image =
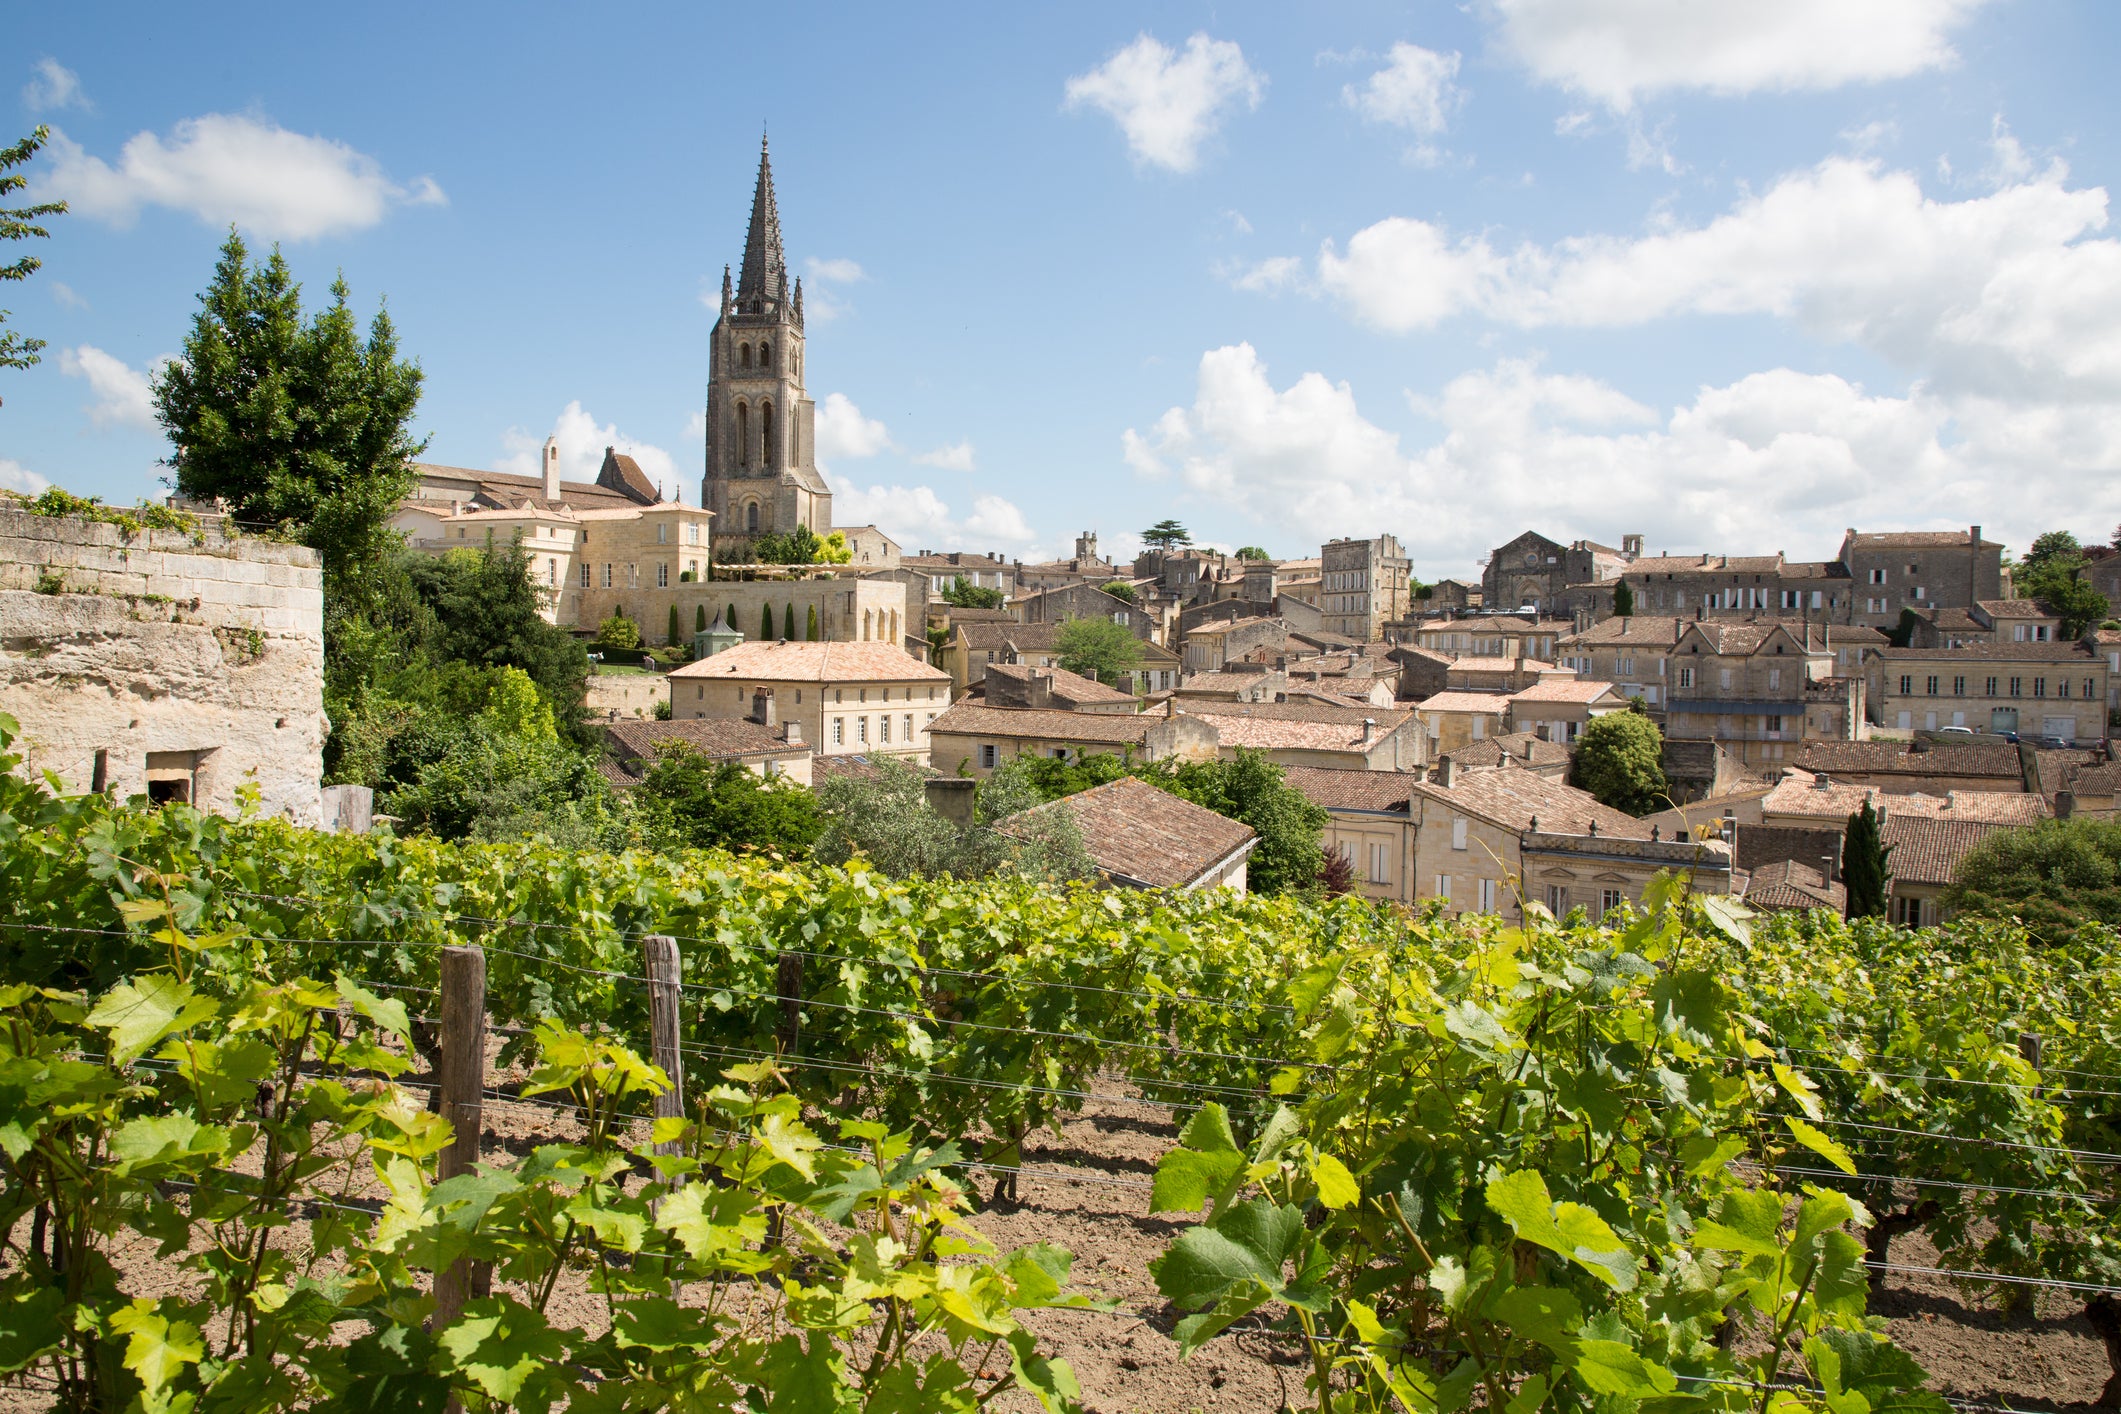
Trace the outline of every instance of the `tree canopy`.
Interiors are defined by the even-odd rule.
[[[736,762],[714,762],[684,741],[666,743],[637,789],[644,808],[664,815],[669,835],[688,846],[721,848],[736,852],[761,851],[792,859],[807,857],[823,826],[816,798],[809,789],[781,778],[768,779]]]
[[[49,239],[50,232],[38,222],[47,217],[66,213],[67,203],[60,201],[10,208],[0,206],[0,240]],[[28,179],[15,169],[24,167],[49,138],[49,128],[39,124],[24,140],[0,150],[0,199],[24,188]],[[37,364],[47,341],[25,337],[17,331],[0,329],[0,367],[26,368]],[[42,267],[40,257],[25,255],[11,262],[0,263],[0,281],[24,281]],[[10,311],[0,310],[0,325],[6,324]]]
[[[1167,518],[1141,532],[1141,539],[1150,548],[1167,551],[1188,546],[1193,542],[1190,534],[1177,520]]]
[[[243,239],[232,229],[178,359],[156,373],[151,386],[157,415],[173,445],[177,490],[185,496],[224,503],[237,521],[282,526],[321,554],[329,592],[358,592],[395,539],[388,523],[417,480],[412,461],[426,446],[409,431],[424,377],[416,363],[399,359],[395,328],[381,305],[361,338],[343,276],[332,284],[332,302],[304,324],[300,288],[276,246],[265,261],[252,265]]]
[[[2034,599],[2062,620],[2061,634],[2064,639],[2076,639],[2105,620],[2112,610],[2106,598],[2095,590],[2083,574],[2090,563],[2074,535],[2067,531],[2050,531],[2038,537],[2017,570],[2013,583],[2019,595]]]
[[[1103,617],[1084,617],[1069,620],[1062,625],[1058,636],[1059,664],[1065,670],[1113,686],[1141,663],[1141,643],[1129,629]]]
[[[1111,580],[1101,586],[1102,592],[1131,604],[1138,602],[1136,589],[1131,582],[1124,580]]]
[[[951,606],[961,608],[1000,608],[1004,602],[1004,595],[1000,589],[975,585],[961,575],[957,575],[942,594],[943,601]]]
[[[2121,926],[2121,822],[2079,816],[2068,820],[2045,820],[2030,828],[1996,830],[1978,843],[1962,862],[1943,901],[1955,911],[2020,920],[2035,938],[2052,945],[2068,945],[2082,928]]]
[[[1614,712],[1595,718],[1583,729],[1572,765],[1572,783],[1610,807],[1637,816],[1649,814],[1665,806],[1669,788],[1662,764],[1662,735],[1645,713]]]
[[[1631,617],[1636,609],[1633,590],[1626,579],[1622,578],[1616,582],[1614,589],[1612,611],[1615,616],[1624,617]]]
[[[1845,831],[1842,868],[1847,897],[1845,912],[1848,918],[1884,917],[1886,913],[1888,888],[1890,878],[1889,857],[1895,847],[1882,843],[1879,815],[1867,799],[1859,811],[1849,815]]]
[[[1264,548],[1254,545],[1238,547],[1235,557],[1244,560],[1255,560],[1264,561],[1273,558]]]

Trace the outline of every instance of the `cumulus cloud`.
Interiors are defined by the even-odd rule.
[[[52,484],[48,479],[28,469],[10,458],[0,457],[0,487],[31,495],[40,494]]]
[[[1003,497],[987,494],[974,497],[970,514],[961,518],[929,487],[896,485],[847,486],[835,491],[834,519],[843,524],[874,523],[910,551],[962,549],[1023,553],[1035,537],[1019,508]]]
[[[1424,573],[1469,573],[1488,549],[1530,525],[1563,535],[1646,533],[1653,548],[1828,557],[1846,525],[1953,526],[1983,520],[2015,542],[2052,523],[2106,524],[2121,516],[2121,489],[2096,473],[2121,457],[2121,419],[2111,407],[2048,409],[2039,417],[1979,398],[1944,398],[1919,385],[1905,397],[1876,396],[1840,377],[1777,368],[1698,392],[1693,401],[1661,415],[1598,379],[1545,371],[1533,360],[1509,360],[1463,374],[1415,406],[1441,429],[1433,442],[1412,449],[1361,413],[1351,388],[1312,371],[1279,388],[1249,344],[1204,353],[1193,404],[1171,409],[1147,431],[1124,433],[1122,452],[1140,474],[1171,480],[1264,526],[1290,527],[1318,540],[1362,526],[1393,530],[1409,545]],[[1999,504],[1995,486],[2014,488]]]
[[[1492,27],[1498,47],[1541,80],[1625,113],[1648,96],[1675,91],[1700,91],[1723,96],[1821,89],[1904,77],[1957,62],[1949,39],[1987,0],[1779,0],[1775,3],[1701,4],[1693,0],[1481,0],[1479,10]]]
[[[48,288],[55,302],[63,306],[84,309],[89,307],[89,301],[62,281],[54,280],[49,283]]]
[[[1196,32],[1178,52],[1145,33],[1095,69],[1067,80],[1064,106],[1070,110],[1091,108],[1109,115],[1121,127],[1136,161],[1182,173],[1197,166],[1201,145],[1216,132],[1228,109],[1258,107],[1266,78],[1247,63],[1238,44]]]
[[[1369,121],[1401,126],[1426,136],[1440,135],[1463,97],[1455,82],[1462,61],[1459,52],[1443,53],[1405,42],[1393,44],[1385,67],[1374,73],[1363,85],[1345,85],[1342,99]]]
[[[93,106],[82,89],[77,75],[48,55],[33,65],[33,77],[22,91],[22,102],[34,112],[70,108],[92,110]]]
[[[60,369],[66,376],[86,379],[94,399],[85,408],[93,425],[103,428],[115,427],[154,431],[159,429],[150,392],[150,379],[155,369],[170,360],[167,355],[152,361],[146,370],[135,370],[124,361],[90,344],[63,350],[60,356]]]
[[[1304,279],[1304,263],[1299,257],[1277,256],[1251,263],[1231,262],[1219,266],[1216,272],[1235,288],[1257,293],[1273,293],[1302,284]]]
[[[668,497],[675,497],[680,488],[675,462],[667,450],[624,434],[613,424],[600,424],[574,399],[560,412],[549,434],[558,439],[561,478],[568,480],[593,481],[601,468],[606,447],[634,458],[643,472]],[[504,455],[492,461],[493,470],[531,476],[539,475],[544,437],[511,427],[503,436]]]
[[[429,176],[404,186],[392,180],[374,159],[339,141],[296,133],[251,115],[210,114],[177,122],[166,136],[144,131],[127,140],[113,163],[92,155],[56,128],[49,146],[52,164],[37,184],[36,198],[68,200],[73,212],[122,228],[131,225],[143,207],[156,206],[190,213],[212,227],[233,223],[261,237],[300,241],[370,228],[399,206],[447,204],[443,191]]]
[[[821,469],[841,458],[865,458],[880,454],[894,446],[883,421],[866,417],[855,403],[843,394],[834,391],[817,403],[815,415],[816,461]]]
[[[806,271],[813,280],[844,284],[858,282],[866,278],[866,272],[858,262],[845,258],[821,259],[813,257],[806,260]]]
[[[1638,237],[1589,236],[1507,250],[1429,222],[1395,216],[1360,230],[1341,249],[1328,241],[1318,260],[1319,285],[1363,322],[1394,332],[1425,329],[1465,312],[1521,327],[1626,327],[1677,315],[1763,315],[1792,320],[1823,338],[1860,344],[1953,390],[2029,396],[2121,396],[2121,241],[2093,236],[2106,227],[2108,198],[2103,188],[2071,189],[2059,161],[2027,180],[1960,202],[1930,200],[1913,174],[1852,157],[1837,157],[1781,180],[1703,225],[1668,224]]]
[[[968,440],[962,440],[914,456],[912,460],[918,463],[958,472],[970,473],[976,470],[974,448]]]

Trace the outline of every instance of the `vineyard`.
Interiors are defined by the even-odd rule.
[[[1146,1324],[1191,1360],[1265,1361],[1291,1406],[1336,1410],[1912,1410],[2002,1406],[1942,1396],[1872,1307],[1895,1279],[1937,1280],[2002,1313],[2065,1308],[2099,1334],[2121,1372],[2121,1010],[2112,937],[2083,935],[2065,955],[1994,923],[1917,932],[1819,918],[1762,920],[1666,881],[1617,927],[1414,916],[1369,904],[925,881],[711,854],[658,856],[314,834],[274,822],[130,809],[0,775],[0,1148],[7,1180],[0,1266],[0,1378],[33,1406],[81,1410],[441,1409],[958,1411],[1082,1407],[1078,1378],[1045,1338],[1058,1321]],[[1154,1221],[1153,1302],[1115,1299],[1049,1239],[1005,1249],[987,1231],[1036,1229],[1025,1189],[1063,1177],[1040,1146],[1102,1105],[1169,1117],[1151,1172],[1076,1173]],[[531,1119],[522,1135],[458,1133],[438,1092],[466,1085],[458,974],[471,965],[492,1046],[472,1055],[468,1092]],[[1918,1237],[1935,1259],[1894,1260],[1898,1237]]]

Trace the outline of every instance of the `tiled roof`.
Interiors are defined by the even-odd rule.
[[[876,779],[882,775],[877,762],[887,761],[913,770],[923,777],[939,775],[939,771],[899,757],[872,757],[866,753],[816,754],[812,759],[813,788],[835,778]]]
[[[1183,709],[1195,715],[1246,719],[1327,722],[1359,725],[1366,718],[1373,719],[1381,732],[1397,726],[1412,714],[1412,709],[1401,707],[1377,707],[1367,703],[1346,707],[1315,700],[1251,703],[1210,700],[1187,705]]]
[[[1421,712],[1433,711],[1479,713],[1501,715],[1506,712],[1509,700],[1504,694],[1448,691],[1432,695],[1416,704],[1414,710]]]
[[[1805,741],[1794,764],[1808,772],[1835,775],[1847,773],[1904,775],[1924,777],[1947,776],[1982,776],[2017,783],[2023,779],[2017,746],[2006,744],[1939,745],[1923,751],[1911,751],[1906,743],[1882,740],[1858,741]]]
[[[1150,726],[1163,719],[1161,715],[1109,715],[1046,709],[1021,709],[957,703],[929,723],[928,733],[1023,739],[1094,742],[1114,745],[1142,743]]]
[[[941,554],[901,555],[901,565],[906,568],[942,573],[967,570],[1000,571],[1009,568],[1004,561],[983,555],[961,552],[949,552]]]
[[[1953,607],[1939,607],[1926,616],[1929,622],[1935,629],[1958,632],[1985,631],[1986,626],[1982,624],[1966,609]]]
[[[1024,624],[1009,622],[970,622],[962,625],[961,631],[968,649],[976,651],[992,651],[1010,648],[1020,651],[1057,652],[1061,625],[1052,623]]]
[[[1763,911],[1827,908],[1839,912],[1846,911],[1846,885],[1825,882],[1819,870],[1793,860],[1783,860],[1771,863],[1753,871],[1743,897],[1748,907]]]
[[[493,499],[514,506],[525,502],[539,509],[554,509],[565,505],[576,508],[629,507],[639,503],[622,492],[590,483],[563,480],[560,485],[561,497],[555,501],[544,498],[544,483],[542,477],[455,467],[440,464],[414,463],[415,472],[442,478],[470,480]]]
[[[1367,700],[1310,687],[1291,686],[1286,694],[1290,702],[1315,703],[1352,710],[1363,710],[1371,707]]]
[[[989,663],[985,670],[989,681],[997,678],[1028,684],[1035,673],[1048,680],[1053,697],[1057,701],[1077,704],[1118,703],[1132,704],[1135,700],[1132,695],[1109,687],[1059,667],[1035,667],[1019,664]]]
[[[1180,692],[1230,692],[1253,689],[1281,677],[1277,672],[1262,672],[1214,671],[1196,673],[1183,676],[1179,685]]]
[[[1375,745],[1404,721],[1407,714],[1375,708],[1376,722],[1366,743],[1362,721],[1273,718],[1222,714],[1196,708],[1194,714],[1216,726],[1222,746],[1267,750],[1361,751]]]
[[[595,770],[616,789],[627,790],[639,784],[643,777],[635,774],[627,768],[627,764],[608,757],[601,757],[595,763]],[[645,770],[646,763],[636,763],[643,765]]]
[[[1793,621],[1769,620],[1738,622],[1703,620],[1690,624],[1690,631],[1698,634],[1707,640],[1713,652],[1723,655],[1749,655],[1756,652],[1779,630],[1787,632],[1802,645],[1802,625]]]
[[[1530,732],[1517,732],[1495,736],[1472,742],[1451,753],[1454,763],[1461,768],[1481,769],[1498,767],[1506,754],[1513,767],[1537,768],[1564,765],[1570,760],[1571,753],[1565,745],[1548,741]]]
[[[1517,671],[1521,666],[1524,670],[1571,674],[1575,671],[1539,659],[1502,656],[1486,656],[1464,655],[1450,661],[1451,670],[1458,672],[1496,672]]]
[[[1151,887],[1182,888],[1194,883],[1208,870],[1257,839],[1252,828],[1130,776],[1065,797],[1003,820],[997,827],[1004,834],[1016,833],[1012,826],[1042,812],[1063,811],[1073,818],[1092,859],[1102,871]]]
[[[762,682],[791,681],[813,682],[896,681],[948,682],[949,674],[915,659],[898,646],[882,642],[779,642],[749,641],[670,671],[673,679],[744,679]]]
[[[1201,623],[1187,630],[1189,636],[1219,636],[1264,625],[1279,624],[1280,620],[1270,615],[1253,615],[1234,619]]]
[[[1829,647],[1836,647],[1857,644],[1884,646],[1890,641],[1884,631],[1873,626],[1832,624],[1821,627]]]
[[[1968,643],[1955,648],[1920,649],[1887,647],[1881,656],[1887,665],[1899,662],[2004,661],[2020,661],[2063,664],[2075,661],[2091,664],[2103,661],[2086,647],[2072,642],[2004,642]]]
[[[1993,619],[2006,619],[2034,620],[2059,617],[2038,601],[2025,598],[1976,601],[1979,607]]]
[[[1284,767],[1286,782],[1315,803],[1325,808],[1384,812],[1406,812],[1412,786],[1421,777],[1408,773],[1296,766]]]
[[[946,614],[951,624],[992,623],[1018,623],[1018,618],[1014,610],[1003,608],[988,609],[984,608],[951,606],[946,604],[941,607],[941,612]]]
[[[1851,538],[1856,546],[1866,548],[1970,547],[1973,543],[1967,530],[1950,531],[1857,533]],[[2001,543],[1980,541],[1982,549],[2002,549]]]
[[[1813,867],[1823,860],[1840,860],[1843,846],[1843,826],[1811,828],[1788,826],[1740,824],[1736,826],[1734,863],[1737,867],[1756,872],[1779,861],[1796,860]]]
[[[1602,698],[1618,695],[1612,683],[1598,680],[1551,679],[1537,683],[1511,695],[1509,700],[1516,703],[1593,703]]]
[[[2102,629],[2094,630],[2090,637],[2093,642],[2103,645],[2121,645],[2121,630]]]
[[[1668,648],[1675,644],[1691,620],[1677,617],[1637,615],[1630,617],[1610,617],[1581,632],[1561,638],[1558,647],[1573,648],[1610,644],[1637,645],[1647,648]]]
[[[775,729],[743,719],[688,718],[675,720],[616,721],[602,728],[619,756],[653,761],[664,744],[682,741],[710,758],[725,759],[747,755],[801,752],[810,749],[800,744],[791,747]]]
[[[2081,768],[2071,774],[2066,782],[2067,787],[2079,796],[2104,797],[2121,793],[2121,762],[2111,762],[2106,764]]]
[[[1535,818],[1542,833],[1589,834],[1594,826],[1601,835],[1648,840],[1651,830],[1642,822],[1603,805],[1588,793],[1528,770],[1505,769],[1460,772],[1451,788],[1423,780],[1412,785],[1413,793],[1451,809],[1474,815],[1513,830],[1531,829]]]
[[[634,496],[649,503],[659,502],[662,498],[659,490],[633,457],[608,448],[603,468],[600,472],[599,482],[608,484],[607,479],[618,482],[624,490],[632,492]]]
[[[1760,802],[1767,816],[1795,816],[1844,821],[1868,800],[1889,820],[1898,817],[1919,819],[1970,820],[1990,824],[2030,825],[2048,816],[2048,808],[2042,796],[2021,793],[1952,791],[1942,798],[1922,794],[1888,795],[1876,787],[1834,781],[1828,775],[1823,786],[1814,774],[1794,767]]]
[[[1982,839],[2007,825],[1972,821],[1910,818],[1890,814],[1880,829],[1881,843],[1892,847],[1887,866],[1894,881],[1931,885],[1949,885],[1966,854]]]

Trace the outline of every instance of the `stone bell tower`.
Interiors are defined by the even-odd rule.
[[[725,265],[719,317],[711,336],[702,504],[714,513],[713,536],[717,548],[735,548],[764,533],[786,534],[803,525],[821,537],[831,529],[831,493],[814,462],[815,408],[805,391],[803,300],[799,279],[790,287],[767,148],[763,141],[745,249],[734,288]]]

